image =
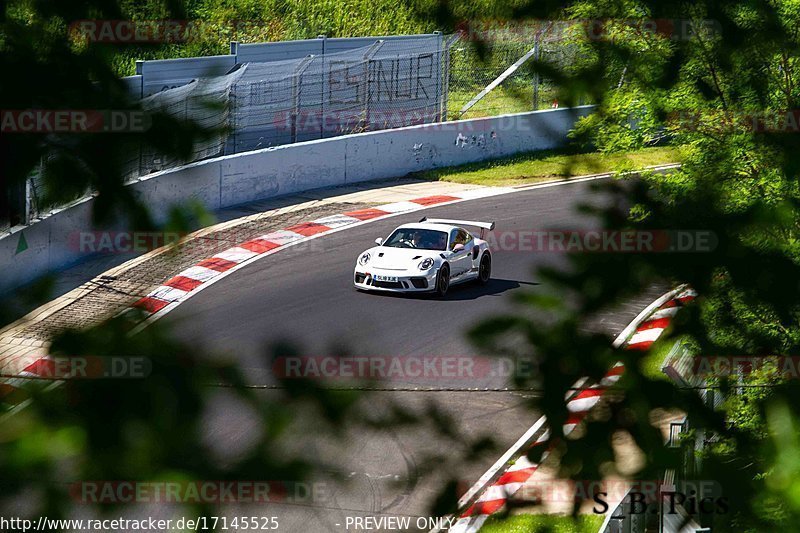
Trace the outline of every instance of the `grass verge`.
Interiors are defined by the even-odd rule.
[[[501,518],[490,517],[481,529],[481,533],[528,533],[540,531],[547,531],[551,533],[596,533],[602,524],[603,520],[603,515],[580,515],[574,519],[568,516],[537,514],[522,514]]]
[[[662,365],[665,359],[668,354],[678,342],[682,342],[682,337],[673,338],[663,342],[656,342],[651,349],[643,357],[640,361],[640,368],[643,374],[651,379],[669,381],[670,379],[662,370]]]
[[[502,84],[497,87],[471,108],[463,116],[457,117],[458,111],[480,91],[484,87],[476,86],[465,89],[451,88],[448,97],[448,117],[453,120],[457,118],[464,119],[470,119],[514,113],[528,112],[534,110],[530,86],[523,89],[509,88]],[[557,97],[555,88],[549,87],[543,87],[539,93],[538,109],[550,109],[552,101]]]
[[[497,186],[524,185],[577,176],[607,172],[638,170],[649,166],[681,162],[680,147],[663,146],[622,153],[606,153],[596,152],[578,153],[555,150],[532,152],[504,159],[439,169],[418,173],[416,177],[437,181]]]

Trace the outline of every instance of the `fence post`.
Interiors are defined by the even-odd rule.
[[[39,198],[36,189],[37,185],[34,178],[29,178],[26,182],[26,187],[25,194],[26,198],[25,225],[30,224],[33,218],[40,216]],[[40,156],[40,159],[36,176],[41,180],[43,179],[44,167],[44,162],[45,156]]]
[[[230,55],[234,55],[234,64],[237,65],[239,64],[238,54],[238,50],[239,42],[237,41],[230,41]]]
[[[300,83],[302,75],[308,67],[314,57],[312,54],[302,59],[295,68],[292,75],[292,105],[291,128],[291,133],[292,143],[297,142],[297,117],[299,113],[300,99]]]
[[[438,110],[436,116],[436,122],[440,122],[442,115],[443,90],[442,69],[442,62],[443,36],[441,31],[434,31],[433,33],[437,38],[437,48],[436,65],[438,74],[437,77],[437,90]],[[422,119],[426,122],[427,122],[427,119]]]
[[[322,40],[321,47],[321,53],[322,61],[320,79],[320,139],[324,138],[324,125],[326,120],[325,113],[325,95],[326,65],[326,51],[327,37],[325,34],[321,34],[316,37]]]
[[[365,122],[364,129],[368,129],[370,124],[370,108],[369,104],[371,96],[370,71],[370,63],[375,54],[383,44],[385,40],[378,40],[366,51],[363,57],[365,66],[364,71],[365,91],[364,114],[364,120]]]
[[[143,60],[136,60],[135,65],[135,71],[136,75],[141,75],[140,82],[140,93],[139,97],[143,99],[147,96],[149,96],[145,94],[145,82],[146,84],[145,76],[143,72],[143,68],[144,62]]]
[[[448,39],[444,46],[445,64],[443,74],[442,103],[441,101],[441,121],[446,121],[448,112],[449,98],[450,63],[451,50],[453,46],[460,38],[460,34],[456,33]]]
[[[24,218],[23,223],[26,225],[30,224],[31,220],[32,208],[32,204],[33,200],[32,195],[33,178],[28,178],[25,182],[25,187],[24,196],[25,194]],[[40,172],[41,170],[41,162],[40,164]]]
[[[533,61],[534,59],[533,92],[533,110],[535,111],[539,109],[539,87],[540,79],[538,71],[535,64],[540,60],[540,50],[541,42],[540,44],[541,32],[537,31],[535,35]]]

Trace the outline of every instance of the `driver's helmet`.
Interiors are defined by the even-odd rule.
[[[438,244],[437,249],[441,249],[442,250],[446,249],[447,241],[447,235],[443,233],[440,233],[438,240]]]
[[[412,241],[415,247],[419,247],[422,243],[422,232],[421,232],[417,230],[413,232],[412,237]]]

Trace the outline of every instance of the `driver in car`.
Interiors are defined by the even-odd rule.
[[[412,238],[411,242],[414,248],[423,249],[436,249],[443,250],[446,248],[447,236],[446,234],[440,234],[438,240],[438,245],[434,244],[433,238],[429,235],[425,238],[424,232],[416,231],[412,234]]]
[[[412,236],[412,243],[415,248],[423,248],[423,242],[422,233],[418,231],[415,231]]]

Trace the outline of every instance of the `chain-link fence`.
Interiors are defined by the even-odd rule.
[[[231,135],[225,152],[234,153],[283,144],[372,130],[377,130],[438,121],[443,113],[443,52],[423,46],[394,41],[378,41],[372,45],[350,51],[309,57],[298,60],[264,63],[251,63],[232,89],[233,118]]]
[[[451,43],[449,57],[449,85],[447,115],[448,120],[474,118],[558,107],[557,88],[552,81],[538,73],[535,64],[545,64],[558,70],[574,61],[575,47],[570,45],[564,28],[542,20],[531,24],[508,27],[467,28],[461,36]],[[500,77],[499,83],[478,100],[472,101],[488,86]],[[516,63],[520,66],[505,76],[501,76]]]
[[[241,67],[228,75],[211,78],[201,78],[183,86],[161,92],[148,97],[141,101],[143,109],[149,112],[161,112],[184,121],[191,120],[206,132],[202,139],[195,141],[188,161],[158,153],[141,145],[136,153],[132,153],[124,173],[127,180],[132,180],[144,175],[161,170],[175,167],[187,163],[221,155],[227,140],[231,118],[231,88],[246,71],[247,65]]]
[[[195,145],[190,161],[356,132],[390,128],[439,121],[443,112],[444,52],[419,44],[380,40],[371,45],[348,51],[282,61],[242,64],[225,76],[197,80],[183,86],[163,91],[144,99],[141,103],[146,110],[163,112],[182,120],[190,120],[214,132],[212,136]],[[141,150],[138,157],[132,158],[126,176],[133,178],[187,162]]]

